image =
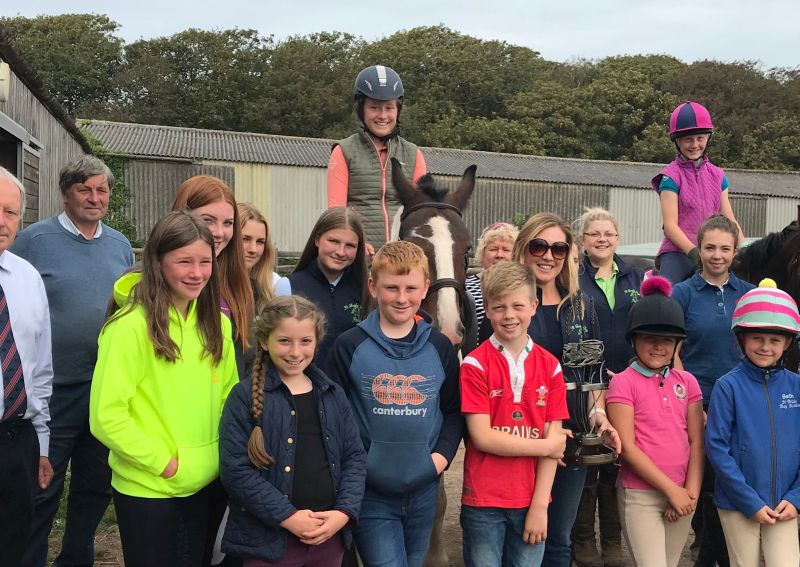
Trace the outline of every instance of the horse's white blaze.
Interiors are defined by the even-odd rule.
[[[393,217],[392,223],[390,227],[390,241],[396,241],[400,240],[399,234],[400,234],[401,217],[404,210],[404,206],[400,205],[397,211]]]
[[[428,240],[432,245],[437,279],[455,277],[454,268],[453,249],[454,243],[449,225],[449,221],[439,216],[430,218],[427,224],[432,228],[432,235]],[[437,300],[437,321],[442,332],[452,339],[460,335],[457,331],[460,320],[456,290],[450,287],[446,287],[439,290]]]

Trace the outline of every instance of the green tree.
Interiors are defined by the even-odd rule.
[[[455,114],[470,117],[492,119],[505,116],[507,103],[515,94],[529,89],[543,63],[536,51],[499,41],[487,41],[461,34],[441,26],[420,27],[400,32],[364,46],[362,53],[362,65],[385,64],[394,68],[403,78],[407,101],[415,107],[412,129],[418,137],[425,138],[427,129],[439,121]]]
[[[481,117],[469,117],[461,119],[447,119],[437,122],[428,132],[432,145],[446,147],[494,152],[531,154],[538,155],[543,153],[544,147],[536,132],[521,123],[504,118],[489,119]]]
[[[625,55],[608,57],[597,63],[596,68],[599,77],[614,74],[635,72],[655,90],[664,91],[669,81],[687,65],[672,56],[662,55]]]
[[[591,156],[591,149],[584,131],[584,125],[589,122],[587,109],[581,103],[579,96],[580,90],[552,80],[543,80],[535,83],[529,91],[516,94],[509,104],[509,117],[527,126],[541,141],[544,155],[564,157],[587,158]]]
[[[0,24],[6,27],[13,39],[15,47],[45,85],[70,114],[75,115],[84,108],[97,106],[117,92],[115,77],[121,65],[123,40],[116,35],[119,25],[104,15],[88,14],[65,14],[52,16],[0,18]]]
[[[695,100],[707,106],[711,113],[717,132],[724,132],[731,137],[724,159],[730,162],[736,162],[742,154],[744,136],[750,134],[756,129],[784,112],[784,89],[779,82],[762,71],[755,62],[722,63],[715,61],[701,61],[688,66],[674,74],[667,84],[667,89],[678,96],[681,100]]]
[[[796,115],[783,115],[757,128],[750,134],[744,136],[742,156],[740,163],[741,167],[763,169],[786,170],[800,170],[800,118]]]
[[[250,119],[264,100],[261,86],[268,62],[271,39],[262,37],[254,30],[236,30],[207,31],[190,29],[171,36],[138,41],[126,47],[126,65],[118,76],[121,91],[118,99],[110,106],[108,117],[119,120],[189,127],[234,130],[253,130],[254,125]]]
[[[265,72],[261,88],[262,96],[260,106],[255,110],[259,117],[254,125],[258,131],[289,135],[313,137],[339,137],[350,134],[353,129],[353,84],[360,67],[358,56],[364,42],[352,35],[334,32],[292,37],[278,44],[270,51],[268,68]]]

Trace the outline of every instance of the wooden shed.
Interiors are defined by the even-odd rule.
[[[127,158],[126,181],[131,191],[131,214],[137,226],[138,236],[144,238],[157,217],[166,212],[179,183],[195,171],[214,171],[233,187],[238,200],[253,202],[266,215],[279,251],[301,251],[314,223],[326,205],[326,167],[333,140],[85,120],[79,126],[101,141],[106,150]],[[499,220],[510,220],[541,211],[554,211],[570,221],[580,215],[587,206],[605,206],[619,218],[626,244],[657,241],[661,238],[661,216],[657,197],[649,182],[664,164],[604,161],[505,154],[438,148],[422,148],[430,172],[454,187],[467,165],[477,164],[478,183],[465,217],[474,236],[485,226]],[[793,172],[728,170],[732,205],[747,236],[759,236],[780,229],[796,218],[800,195],[800,174]]]
[[[58,185],[58,173],[66,163],[91,150],[87,140],[63,108],[44,87],[41,81],[15,50],[6,29],[0,24],[0,164],[22,180],[26,189],[27,205],[23,225],[27,225],[57,213],[63,208]]]

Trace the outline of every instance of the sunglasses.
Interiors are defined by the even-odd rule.
[[[560,241],[549,244],[546,240],[539,238],[534,238],[527,244],[528,252],[533,256],[543,256],[550,250],[554,259],[559,260],[563,260],[570,251],[570,245],[566,242]]]

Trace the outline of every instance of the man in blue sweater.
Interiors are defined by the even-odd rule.
[[[47,560],[48,538],[63,490],[66,470],[71,460],[70,492],[67,505],[67,520],[60,553],[53,564],[61,567],[92,565],[94,561],[94,533],[110,499],[110,470],[107,463],[108,451],[90,433],[88,420],[90,385],[97,354],[97,339],[105,318],[105,309],[115,281],[133,262],[132,247],[125,236],[101,222],[106,215],[114,179],[108,167],[96,157],[85,155],[65,166],[60,173],[59,185],[65,210],[59,215],[37,222],[18,234],[11,251],[33,264],[42,277],[48,298],[51,320],[54,376],[50,410],[50,459],[55,475],[49,487],[37,495],[32,534],[23,563],[27,567],[44,567]]]

